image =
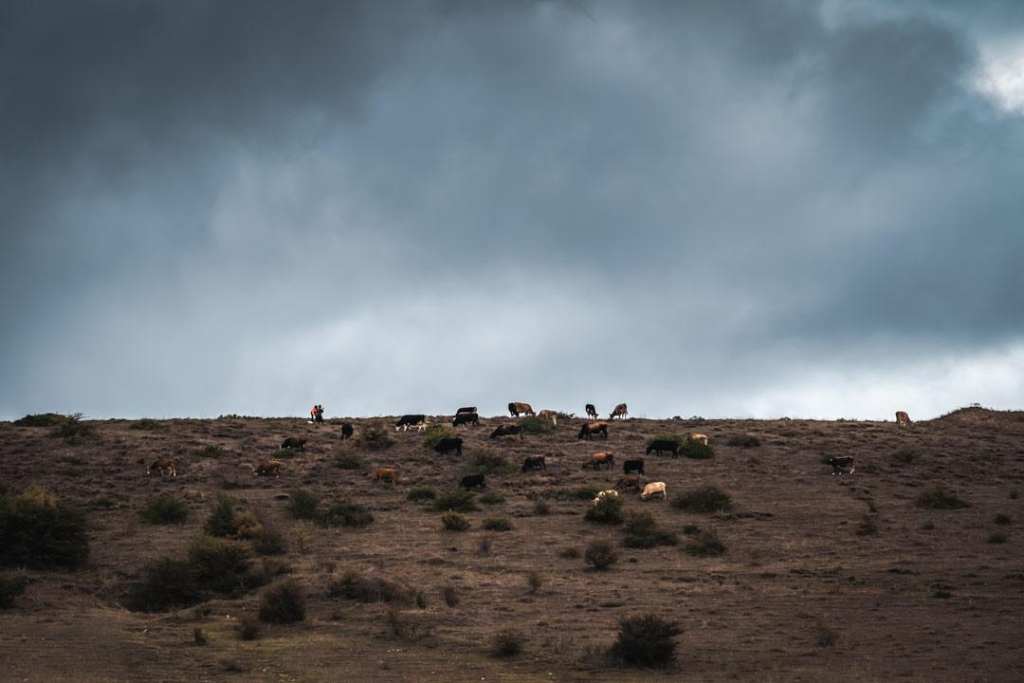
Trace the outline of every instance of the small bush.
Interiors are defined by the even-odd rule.
[[[605,541],[593,541],[587,546],[584,557],[586,563],[594,568],[595,570],[602,571],[606,570],[618,560],[618,554],[611,544]]]
[[[22,575],[6,575],[0,574],[0,610],[10,609],[13,606],[15,598],[22,593],[27,585],[27,579]]]
[[[505,630],[496,634],[493,641],[491,651],[493,656],[503,658],[509,658],[517,656],[522,653],[525,639],[522,635],[517,632],[510,630]]]
[[[506,500],[506,496],[500,492],[496,491],[488,491],[481,496],[480,501],[487,505],[494,505],[504,503]]]
[[[703,513],[711,513],[731,510],[732,505],[730,496],[715,485],[705,485],[685,492],[676,497],[671,504],[676,508],[690,512]]]
[[[363,603],[392,602],[408,603],[412,601],[413,597],[412,591],[396,583],[380,577],[367,577],[355,570],[350,569],[345,572],[341,578],[330,583],[328,589],[328,597],[355,600]]]
[[[512,523],[507,517],[491,517],[483,520],[482,524],[482,528],[489,531],[496,531],[501,532],[510,531],[514,528]]]
[[[64,421],[59,424],[55,434],[63,439],[70,445],[77,445],[92,439],[95,435],[93,426],[91,424],[81,421],[81,414],[73,414]]]
[[[605,490],[605,489],[596,485],[583,485],[578,487],[571,492],[572,497],[579,500],[593,500],[601,490]]]
[[[518,420],[519,425],[525,434],[544,434],[552,432],[557,428],[549,420],[533,416],[526,416]]]
[[[917,460],[919,456],[915,450],[906,448],[895,451],[892,456],[892,459],[896,462],[903,464],[910,464]]]
[[[236,541],[206,536],[200,536],[193,541],[188,550],[188,562],[195,574],[195,578],[201,586],[216,593],[237,597],[266,583],[267,579],[265,573],[252,569],[249,557],[249,553],[245,546]]]
[[[1006,534],[1001,532],[991,534],[987,539],[987,542],[991,544],[1003,544],[1007,542],[1008,538]]]
[[[142,418],[131,423],[130,428],[135,430],[150,431],[154,431],[166,429],[166,425],[156,420],[147,418]]]
[[[358,438],[359,443],[362,448],[373,451],[381,451],[390,448],[395,442],[392,432],[392,426],[381,420],[374,420],[367,424],[362,430]]]
[[[235,518],[236,536],[241,539],[251,539],[263,533],[263,527],[262,522],[258,516],[252,511],[241,511],[236,514]]]
[[[542,576],[537,571],[531,571],[527,573],[527,584],[531,594],[536,594],[543,585],[544,581]]]
[[[464,470],[463,475],[482,474],[496,476],[501,476],[514,473],[516,469],[512,464],[505,456],[487,451],[482,451],[475,454]]]
[[[452,426],[445,424],[433,424],[426,429],[422,444],[425,449],[433,450],[438,443],[443,439],[448,438],[453,438],[457,436],[457,432]]]
[[[239,639],[246,641],[253,641],[258,639],[259,635],[259,624],[257,621],[250,618],[246,618],[240,622],[237,628]]]
[[[834,647],[838,641],[838,633],[832,629],[823,625],[819,625],[816,634],[816,642],[819,647],[828,648]]]
[[[188,509],[184,501],[170,494],[161,494],[149,499],[140,513],[141,518],[148,523],[160,525],[169,524],[184,524],[188,517]]]
[[[472,512],[478,509],[475,503],[475,496],[472,492],[465,489],[455,488],[444,492],[436,498],[434,505],[435,510],[442,512],[448,511],[465,512]]]
[[[678,544],[678,538],[674,533],[658,529],[656,522],[652,514],[648,512],[634,512],[626,516],[626,535],[623,542],[624,547],[639,549],[651,548],[658,546],[672,546]]]
[[[221,537],[232,536],[237,533],[237,526],[235,520],[235,500],[230,496],[224,493],[219,493],[214,508],[204,526],[205,533],[211,536]]]
[[[700,557],[712,557],[721,555],[726,552],[726,547],[713,530],[706,530],[700,532],[691,538],[687,543],[684,548],[687,553],[693,556]]]
[[[296,519],[313,520],[317,519],[320,515],[319,506],[320,500],[315,494],[303,489],[294,489],[288,492],[289,500],[287,507],[288,512]]]
[[[747,433],[743,435],[734,435],[729,438],[727,442],[728,445],[733,447],[752,448],[761,447],[761,442],[759,437],[751,433]]]
[[[542,516],[546,516],[550,514],[550,507],[547,501],[539,500],[534,503],[533,509],[535,515]]]
[[[287,553],[289,545],[286,536],[281,530],[274,526],[270,526],[266,521],[261,519],[260,522],[260,530],[252,536],[253,548],[256,553],[260,555],[282,555]]]
[[[13,425],[31,427],[50,427],[63,424],[73,418],[67,415],[52,413],[28,415],[14,421]]]
[[[563,548],[559,553],[559,556],[565,559],[577,559],[581,557],[581,552],[578,548],[573,546]]]
[[[622,499],[617,496],[607,496],[592,504],[587,508],[584,520],[602,524],[616,524],[621,523],[623,519],[622,510]]]
[[[970,505],[956,496],[953,492],[940,485],[934,485],[923,491],[919,494],[915,502],[917,506],[929,509],[944,510],[961,509],[970,507]]]
[[[131,611],[159,612],[178,607],[185,607],[199,603],[205,599],[205,594],[198,580],[195,568],[189,561],[164,558],[147,565],[143,570],[142,578],[130,588],[126,604]]]
[[[858,524],[855,530],[856,534],[861,536],[876,535],[879,533],[879,529],[876,519],[871,515],[864,515]]]
[[[198,627],[193,630],[193,637],[195,645],[200,646],[204,646],[208,644],[208,638],[204,630]]]
[[[77,569],[85,564],[90,554],[84,519],[79,513],[66,507],[53,495],[37,487],[30,487],[15,498],[0,498],[0,566],[12,566],[36,569],[60,568]]]
[[[407,499],[414,502],[421,502],[435,500],[437,495],[434,489],[430,487],[414,487],[407,493]]]
[[[316,520],[320,526],[329,527],[341,526],[361,528],[370,525],[374,520],[373,515],[367,507],[363,505],[342,501],[333,504],[322,514]]]
[[[487,556],[490,554],[493,543],[493,539],[490,535],[479,537],[478,543],[477,554],[481,556]]]
[[[300,585],[295,580],[286,580],[266,590],[261,599],[258,612],[259,620],[266,623],[285,624],[304,621],[306,604],[304,595]]]
[[[359,470],[365,468],[365,462],[354,453],[340,453],[334,460],[334,465],[339,468],[345,470]]]
[[[227,451],[218,445],[210,444],[205,446],[198,452],[198,456],[202,458],[219,459],[227,455]]]
[[[643,668],[664,668],[673,662],[677,645],[675,638],[681,634],[682,630],[676,622],[669,621],[653,615],[643,615],[621,619],[617,641],[610,647],[609,656],[627,666]]]
[[[691,439],[687,439],[682,444],[679,450],[679,454],[684,457],[692,459],[710,459],[714,457],[714,452],[712,447],[702,442]]]
[[[466,531],[471,527],[470,519],[464,514],[450,510],[442,515],[442,522],[444,530],[448,531],[459,532]]]
[[[1012,520],[1008,515],[1002,514],[997,514],[994,519],[994,523],[997,525],[1003,526],[1011,524]]]
[[[447,585],[442,591],[445,603],[450,609],[459,605],[460,600],[457,589],[451,585]]]

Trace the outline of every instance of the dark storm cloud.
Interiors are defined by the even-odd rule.
[[[1012,4],[804,2],[721,3],[701,0],[630,5],[608,2],[7,3],[0,11],[0,188],[3,303],[2,345],[0,414],[59,408],[98,415],[296,412],[315,399],[340,412],[442,411],[451,403],[474,402],[493,412],[513,398],[575,410],[587,399],[612,404],[628,396],[639,414],[889,414],[889,401],[932,412],[939,401],[1024,399],[1021,386],[978,387],[963,368],[1016,366],[1024,321],[1015,300],[1023,276],[1021,114],[1002,111],[971,87],[986,40],[1024,28]],[[943,371],[952,380],[945,395],[919,379]]]

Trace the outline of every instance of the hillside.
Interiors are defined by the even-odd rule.
[[[85,514],[92,553],[79,572],[30,570],[28,587],[0,617],[0,680],[23,681],[251,680],[264,681],[618,681],[623,680],[1024,681],[1020,614],[1024,614],[1024,417],[972,408],[905,428],[886,422],[628,420],[611,424],[609,440],[578,441],[579,419],[560,421],[554,431],[492,441],[487,436],[504,418],[484,419],[478,428],[458,428],[466,443],[462,457],[439,455],[423,447],[423,433],[389,431],[396,443],[383,451],[369,450],[360,440],[371,420],[354,419],[356,439],[341,441],[339,419],[315,426],[296,418],[86,422],[93,432],[70,444],[52,428],[0,423],[1,483],[9,498],[36,484]],[[237,627],[253,617],[266,586],[234,599],[219,597],[195,606],[159,613],[132,612],[124,608],[127,592],[147,564],[163,557],[183,557],[223,491],[283,534],[288,553],[265,558],[273,583],[295,578],[308,599],[304,623],[260,626],[257,640],[240,640]],[[684,512],[663,501],[642,502],[629,493],[623,507],[652,513],[661,529],[677,533],[680,545],[638,549],[623,547],[623,527],[584,521],[589,502],[573,495],[582,485],[608,486],[618,480],[625,457],[643,457],[646,441],[657,434],[707,433],[715,456],[707,460],[646,456],[647,480],[667,482],[669,499],[698,485],[714,484],[732,496],[733,510],[709,514]],[[680,623],[678,660],[667,672],[609,667],[600,655],[616,638],[620,617],[654,613]],[[469,515],[473,526],[462,534],[442,530],[441,514],[429,504],[406,499],[412,487],[452,488],[471,462],[483,455],[509,459],[513,473],[488,476],[489,491],[503,494]],[[367,528],[323,527],[288,514],[290,491],[304,489],[327,503],[343,500],[368,507],[375,520]],[[395,583],[416,599],[384,604],[329,596],[328,587],[350,569]],[[167,492],[185,501],[190,514],[185,525],[154,526],[138,516],[148,498]],[[253,477],[251,463],[272,456],[288,435],[308,439],[307,448],[284,460],[280,477]],[[580,555],[589,543],[605,538],[618,547],[619,560],[605,572],[592,571]],[[716,532],[726,553],[702,558],[685,551],[694,527]],[[970,506],[946,511],[918,506],[917,497],[941,484]],[[495,634],[509,628],[524,637],[523,654],[503,660],[489,654]],[[619,461],[611,472],[580,470],[587,455],[611,450]],[[178,477],[146,476],[146,465],[161,456],[178,460]],[[856,473],[833,477],[822,456],[855,456]],[[394,487],[374,481],[370,474],[380,465],[397,466],[400,478]],[[518,468],[527,455],[545,455],[548,471],[523,473]],[[487,517],[507,517],[515,528],[506,532],[481,530]],[[197,627],[207,636],[205,646],[194,642]],[[760,443],[740,444],[748,433]]]

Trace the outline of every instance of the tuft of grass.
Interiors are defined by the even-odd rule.
[[[599,571],[605,571],[618,561],[618,553],[611,544],[606,541],[597,540],[590,543],[587,547],[584,556],[586,563]]]
[[[452,608],[458,606],[460,600],[456,586],[450,585],[445,586],[442,592],[443,594],[444,601],[447,607]]]
[[[56,568],[77,569],[85,565],[89,555],[89,546],[84,517],[79,513],[63,505],[56,496],[38,487],[31,486],[14,498],[0,497],[0,566],[40,569]]]
[[[704,485],[684,492],[672,500],[672,506],[689,512],[708,513],[727,511],[732,508],[731,496],[715,485]]]
[[[434,489],[430,487],[414,487],[407,493],[407,499],[414,502],[418,502],[431,501],[436,499],[437,495]]]
[[[909,448],[902,448],[893,453],[892,458],[895,462],[903,464],[910,464],[914,462],[920,457],[916,450]]]
[[[987,542],[991,544],[1004,544],[1009,540],[1006,534],[1001,532],[997,532],[992,534],[987,538]]]
[[[399,584],[381,577],[371,576],[366,576],[354,569],[349,569],[338,579],[331,582],[328,587],[328,596],[332,598],[340,598],[359,601],[365,603],[411,603],[414,597],[413,591]]]
[[[459,512],[449,510],[442,515],[442,524],[445,531],[460,532],[468,530],[471,525],[469,517]]]
[[[267,589],[260,600],[258,614],[259,620],[266,623],[285,624],[305,621],[306,599],[301,587],[294,579],[288,579]]]
[[[201,458],[219,459],[227,455],[227,451],[218,445],[210,444],[204,447],[198,452],[198,456]]]
[[[585,520],[588,521],[603,524],[618,524],[623,521],[622,506],[623,505],[621,497],[608,496],[589,506],[585,513]]]
[[[1008,515],[1004,514],[997,514],[994,519],[994,523],[1000,526],[1004,526],[1008,525],[1012,523],[1012,519]]]
[[[0,574],[0,610],[5,610],[12,607],[16,597],[23,593],[28,582],[25,576],[20,574],[8,575]]]
[[[878,535],[879,531],[879,527],[875,518],[875,517],[869,514],[865,514],[857,526],[855,530],[856,535],[865,536],[874,535]]]
[[[490,517],[484,519],[481,524],[483,529],[490,531],[505,532],[513,530],[513,523],[506,517]]]
[[[835,647],[839,637],[837,632],[830,628],[824,625],[818,625],[816,632],[816,642],[819,647],[828,648]]]
[[[546,516],[550,514],[550,507],[547,501],[541,500],[535,502],[533,508],[534,514],[540,516]]]
[[[672,546],[678,544],[678,538],[674,533],[658,529],[656,521],[650,512],[642,511],[627,514],[625,528],[627,534],[624,539],[623,546],[631,548],[650,548],[658,546]]]
[[[288,492],[289,500],[287,507],[288,512],[296,519],[313,520],[317,519],[320,515],[319,505],[320,501],[316,495],[304,489],[293,489]]]
[[[611,659],[626,666],[642,668],[665,668],[673,662],[677,645],[675,638],[681,634],[682,630],[676,622],[666,620],[654,615],[641,615],[621,619],[618,636],[608,653]]]
[[[520,655],[523,651],[525,641],[525,637],[513,630],[503,630],[495,635],[492,644],[491,652],[493,656],[501,658],[510,658]]]
[[[208,644],[208,638],[204,630],[200,628],[196,627],[193,632],[193,636],[194,644],[198,646],[204,646]]]
[[[219,493],[213,509],[204,526],[205,533],[211,536],[220,537],[234,536],[238,529],[235,519],[235,499],[224,493]]]
[[[339,501],[329,506],[325,512],[317,517],[316,523],[324,527],[333,527],[340,526],[362,528],[370,525],[374,520],[374,516],[366,506],[344,501]]]
[[[154,497],[149,498],[140,513],[140,517],[148,523],[157,525],[176,524],[180,525],[186,523],[189,513],[188,508],[182,500],[171,494],[161,494]]]
[[[437,497],[434,504],[435,510],[442,512],[448,511],[465,512],[472,512],[478,509],[475,503],[475,495],[470,491],[460,488],[455,488],[444,492]]]
[[[684,550],[689,554],[696,557],[712,557],[721,555],[726,552],[726,547],[713,530],[704,530],[691,537],[684,547]]]
[[[581,552],[577,547],[569,546],[564,548],[559,552],[559,556],[565,559],[579,559],[581,556]]]
[[[504,503],[506,500],[506,496],[500,492],[491,490],[493,491],[488,491],[481,496],[480,501],[487,505],[494,505]]]
[[[953,492],[941,485],[937,484],[929,487],[920,493],[914,503],[919,507],[938,510],[947,510],[969,508],[970,504],[957,497]]]
[[[443,439],[448,438],[453,438],[457,436],[457,432],[452,426],[445,424],[433,424],[428,426],[425,432],[422,444],[425,449],[429,450],[433,450],[438,443]]]
[[[260,633],[259,628],[259,624],[256,620],[249,618],[244,619],[238,624],[237,629],[239,639],[245,641],[253,641],[258,639]]]
[[[503,455],[484,450],[476,452],[463,471],[463,475],[483,474],[491,476],[502,476],[514,473],[516,470],[515,466]]]
[[[542,575],[536,571],[530,570],[526,576],[530,594],[536,594],[544,584],[544,581]]]
[[[365,449],[373,451],[382,451],[391,447],[395,442],[392,432],[392,426],[383,420],[374,420],[369,423],[362,429],[358,439],[360,446]]]

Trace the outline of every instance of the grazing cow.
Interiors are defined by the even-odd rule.
[[[342,440],[346,440],[352,438],[354,432],[354,428],[352,424],[348,423],[344,423],[341,428]]]
[[[417,427],[419,431],[423,431],[426,427],[426,416],[422,414],[411,414],[409,415],[403,415],[395,424],[396,432],[400,429],[407,431],[409,427]]]
[[[547,409],[539,411],[538,416],[542,419],[547,419],[551,421],[553,425],[557,425],[557,412],[553,410],[545,410]]]
[[[479,488],[481,489],[486,488],[485,478],[485,474],[473,474],[471,475],[467,475],[462,478],[459,485],[462,488],[467,489]]]
[[[628,475],[632,473],[641,474],[645,474],[644,465],[644,460],[642,459],[625,460],[623,467],[624,474]]]
[[[508,409],[512,418],[517,418],[522,414],[530,416],[534,416],[535,414],[530,404],[519,402],[510,402],[508,405]]]
[[[640,487],[639,476],[622,476],[616,484],[616,489],[624,491],[631,490],[639,491]]]
[[[434,448],[436,452],[442,455],[445,455],[454,450],[457,456],[461,457],[462,453],[463,439],[460,437],[452,437],[450,438],[443,438],[438,441]]]
[[[456,416],[466,413],[478,413],[477,407],[473,406],[457,408]]]
[[[896,411],[896,421],[899,426],[908,426],[912,423],[908,415],[905,411]]]
[[[608,434],[607,430],[608,426],[606,422],[591,422],[583,424],[577,439],[590,438],[594,435],[601,434],[606,439],[608,438]]]
[[[593,468],[595,471],[599,469],[601,465],[606,465],[609,470],[614,466],[614,455],[610,452],[601,452],[590,455],[583,465],[581,469]]]
[[[655,482],[645,485],[643,492],[640,495],[640,500],[649,500],[652,496],[660,494],[663,500],[667,498],[667,490],[665,482]]]
[[[157,460],[148,467],[147,468],[147,475],[151,474],[152,470],[156,470],[162,476],[176,476],[176,468],[173,460],[161,458]]]
[[[628,415],[628,411],[627,404],[621,403],[616,406],[610,415],[609,419],[616,419],[614,418],[625,419]]]
[[[311,417],[311,421],[315,423],[322,423],[324,410],[322,405],[314,405],[310,412]]]
[[[272,475],[277,477],[282,466],[282,462],[278,460],[265,460],[260,462],[253,468],[254,476],[268,476]]]
[[[689,436],[689,440],[701,442],[704,445],[708,445],[709,438],[706,434],[698,433],[691,433]]]
[[[288,449],[303,450],[307,440],[302,438],[294,437],[288,437],[283,442],[280,449]]]
[[[619,498],[619,494],[618,490],[614,489],[599,491],[594,499],[593,498],[592,504],[596,504],[605,498]]]
[[[853,456],[845,456],[841,457],[831,457],[824,463],[833,467],[833,476],[843,474],[844,469],[848,470],[847,474],[853,474],[855,470]]]
[[[466,425],[477,426],[479,425],[479,416],[477,412],[470,412],[466,413],[460,413],[455,416],[452,422],[454,426]]]
[[[593,404],[588,403],[585,407],[585,411],[588,418],[596,420],[598,418],[598,414],[596,408]]]
[[[522,472],[525,472],[533,470],[546,470],[546,461],[544,456],[529,456],[525,458],[522,467]]]
[[[506,424],[499,425],[491,434],[489,438],[494,439],[505,436],[511,436],[518,435],[522,440],[523,436],[522,429],[520,425],[509,423],[504,423]]]
[[[646,454],[650,455],[653,451],[657,455],[661,455],[666,451],[671,453],[674,457],[678,456],[679,443],[674,440],[664,439],[656,439],[649,444],[646,450]]]
[[[393,467],[378,467],[375,473],[375,480],[378,482],[383,482],[390,481],[393,486],[397,484],[397,468]]]

